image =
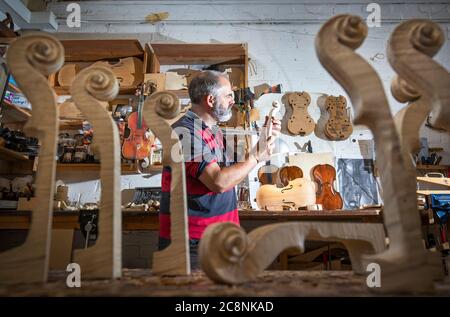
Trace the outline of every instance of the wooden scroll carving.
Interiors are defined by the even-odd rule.
[[[404,158],[405,161],[411,160],[414,164],[413,155],[420,150],[420,145],[419,130],[431,110],[431,100],[425,100],[425,97],[421,97],[415,89],[409,85],[404,80],[397,76],[396,75],[391,84],[391,92],[395,99],[400,102],[409,102],[408,105],[397,112],[394,117],[394,121],[399,137]]]
[[[115,76],[109,69],[99,66],[92,66],[81,71],[74,79],[70,91],[75,104],[92,124],[95,131],[94,146],[98,148],[101,162],[100,172],[101,186],[101,194],[98,226],[99,230],[98,238],[95,245],[85,250],[75,250],[74,261],[79,264],[85,278],[116,278],[121,277],[121,250],[122,222],[120,188],[120,145],[118,127],[100,101],[107,101],[112,100],[117,96],[119,89]]]
[[[32,211],[31,225],[25,242],[20,246],[0,254],[0,284],[47,282],[51,234],[56,156],[58,129],[58,111],[54,92],[50,87],[45,76],[55,73],[64,64],[64,49],[60,42],[50,35],[38,33],[31,35],[24,36],[12,42],[8,50],[7,62],[10,69],[21,90],[32,105],[32,116],[25,126],[24,131],[27,135],[38,138],[40,142],[39,161],[36,178],[36,203]]]
[[[414,19],[402,23],[394,30],[389,41],[388,54],[388,58],[391,65],[401,78],[405,80],[408,84],[415,88],[424,99],[431,101],[431,118],[430,123],[433,127],[443,129],[450,133],[450,75],[447,70],[431,58],[437,53],[443,44],[444,40],[444,34],[439,25],[429,20],[418,19]]]
[[[384,248],[384,230],[382,224],[366,224],[319,222],[292,222],[268,225],[260,227],[252,231],[247,235],[243,229],[232,223],[226,222],[211,225],[207,228],[200,242],[199,255],[201,267],[208,277],[219,283],[232,284],[239,284],[253,279],[272,263],[276,256],[282,251],[291,247],[298,247],[303,253],[305,240],[334,241],[342,242],[348,250],[354,272],[364,275],[366,268],[361,261],[360,255],[376,252],[381,252]]]
[[[294,135],[299,135],[304,136],[308,135],[313,132],[315,127],[315,123],[313,119],[309,114],[307,109],[310,105],[311,99],[310,95],[306,92],[296,92],[288,94],[288,104],[292,107],[292,112],[291,116],[288,121],[287,126],[288,131]]]
[[[151,130],[161,142],[163,149],[163,159],[162,163],[164,167],[170,167],[171,171],[171,186],[170,199],[171,223],[170,227],[171,237],[171,243],[166,249],[153,253],[153,273],[160,275],[187,275],[191,274],[188,243],[188,233],[187,210],[185,171],[184,162],[181,145],[177,135],[173,131],[170,124],[170,120],[176,117],[180,111],[180,105],[179,100],[176,95],[170,92],[165,91],[163,92],[157,92],[148,97],[144,105],[144,119]]]
[[[359,17],[346,15],[339,15],[329,20],[321,29],[316,39],[316,50],[320,61],[323,66],[343,87],[351,99],[355,114],[354,123],[368,126],[375,137],[377,164],[381,174],[381,182],[383,190],[384,210],[384,221],[390,242],[389,249],[379,254],[364,257],[367,263],[374,262],[380,264],[381,272],[382,287],[373,290],[388,291],[433,291],[433,279],[435,271],[430,269],[430,264],[434,267],[439,264],[438,259],[429,257],[423,246],[420,220],[416,202],[416,183],[410,161],[405,161],[400,152],[400,144],[388,103],[379,77],[370,65],[360,56],[353,51],[363,43],[367,33],[367,27]],[[395,46],[398,39],[393,37],[390,44]]]

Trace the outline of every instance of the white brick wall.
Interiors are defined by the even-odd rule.
[[[57,36],[61,38],[73,37],[84,38],[121,38],[130,37],[137,38],[143,43],[154,41],[206,43],[215,41],[226,42],[248,42],[249,55],[256,68],[256,73],[250,73],[249,82],[250,87],[266,82],[270,84],[282,83],[284,91],[302,90],[346,95],[342,89],[321,66],[316,56],[314,45],[315,36],[322,24],[334,14],[349,13],[366,17],[366,5],[372,1],[293,1],[233,1],[95,1],[81,2],[81,28],[68,28],[65,24],[67,3],[58,2],[49,6],[58,17],[60,24]],[[381,77],[393,114],[403,106],[392,98],[389,90],[390,82],[394,74],[386,58],[386,44],[392,30],[400,22],[410,18],[430,18],[440,23],[446,35],[447,41],[434,59],[450,70],[450,45],[448,40],[450,36],[450,4],[446,1],[424,1],[410,1],[406,4],[390,4],[391,1],[377,1],[381,6],[382,27],[378,28],[370,28],[368,37],[358,51],[376,70]],[[450,164],[450,136],[422,127],[421,136],[430,138],[430,146],[443,146],[445,150],[442,164]],[[149,186],[157,186],[160,180],[157,176],[149,180],[136,177],[123,176],[123,187],[145,184]],[[144,23],[145,16],[151,13],[169,11],[169,19],[155,25]],[[310,138],[315,149],[326,148],[335,148],[312,136],[308,138],[296,138],[301,145]],[[376,54],[383,54],[384,58],[370,61]],[[318,111],[311,109],[312,114]]]

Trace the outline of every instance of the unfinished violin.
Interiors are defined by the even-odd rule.
[[[351,134],[353,130],[349,114],[347,108],[347,102],[345,97],[341,95],[337,97],[333,96],[328,96],[326,100],[325,105],[326,109],[329,114],[329,117],[324,130],[325,135],[331,140],[338,141],[347,139]]]
[[[135,57],[126,57],[128,58],[121,59],[117,62],[107,61],[99,61],[93,64],[96,66],[103,66],[108,68],[112,70],[117,79],[119,83],[120,87],[136,87],[140,84],[142,84],[144,78],[143,73],[143,62],[139,59]]]
[[[281,182],[285,187],[286,186],[290,183],[288,182],[298,178],[303,178],[303,172],[301,168],[297,166],[283,166],[279,171],[279,175]]]
[[[258,190],[256,194],[256,202],[260,210],[282,210],[286,209],[291,210],[296,210],[300,208],[315,204],[316,199],[315,194],[315,187],[313,182],[303,178],[299,178],[289,181],[287,186],[280,188],[275,185],[262,185]]]
[[[315,166],[312,171],[313,177],[318,185],[318,190],[316,196],[316,204],[321,204],[325,210],[331,210],[342,209],[343,205],[343,201],[339,193],[335,190],[333,185],[336,178],[336,172],[334,167],[328,164],[321,164]]]

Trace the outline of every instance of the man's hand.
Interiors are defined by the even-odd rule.
[[[271,155],[273,154],[273,150],[275,146],[275,142],[276,138],[280,135],[281,127],[281,121],[276,119],[272,118],[272,133],[270,136],[266,136],[266,132],[265,125],[263,129],[262,129],[258,143],[252,152],[253,152],[258,162],[265,160],[269,160]],[[267,116],[266,118],[266,126],[267,124]]]

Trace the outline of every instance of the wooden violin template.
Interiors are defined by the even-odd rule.
[[[318,188],[316,196],[316,204],[321,204],[325,210],[331,210],[342,209],[343,205],[343,201],[341,195],[335,190],[333,185],[336,178],[336,172],[334,167],[328,164],[322,164],[314,166],[312,173],[314,179],[318,185]]]
[[[292,108],[292,112],[291,116],[288,121],[287,126],[288,131],[294,135],[298,135],[305,136],[309,134],[314,131],[315,126],[315,122],[309,114],[307,110],[308,106],[310,105],[311,99],[310,95],[306,92],[296,92],[288,94],[288,103]]]
[[[116,63],[109,61],[98,61],[92,65],[99,66],[103,66],[108,68],[112,70],[118,81],[120,87],[136,87],[143,82],[144,78],[143,73],[143,62],[139,59],[135,57],[126,57],[128,58],[121,59]]]
[[[347,102],[345,97],[341,95],[337,97],[333,96],[328,96],[325,103],[326,111],[330,114],[324,130],[325,135],[331,140],[338,141],[347,139],[351,134],[353,130],[350,118],[347,107]]]

